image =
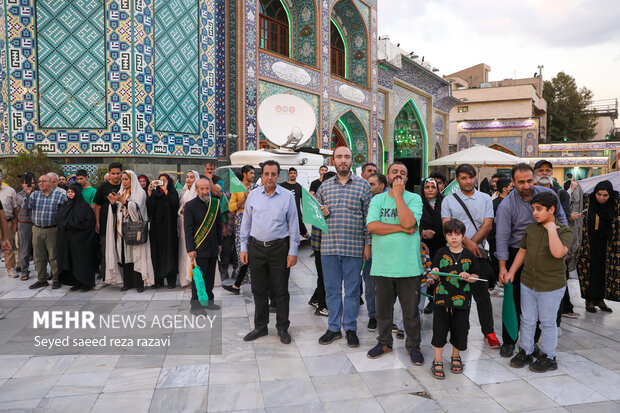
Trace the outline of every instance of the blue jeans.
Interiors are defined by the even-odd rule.
[[[329,312],[328,323],[328,330],[335,332],[340,331],[342,325],[346,331],[357,331],[357,318],[359,313],[360,303],[359,301],[360,293],[362,257],[353,257],[330,255],[321,255],[327,306]],[[344,310],[343,312],[342,290],[343,282],[345,291],[344,304]]]
[[[363,266],[363,270],[362,275],[365,286],[365,290],[364,290],[366,302],[368,313],[369,318],[375,318],[376,312],[375,300],[375,296],[374,277],[370,276],[370,272],[372,264],[372,259],[368,259]]]
[[[520,287],[521,297],[521,311],[519,337],[519,346],[528,354],[532,354],[534,350],[534,338],[537,321],[540,321],[541,336],[540,339],[540,348],[542,353],[546,354],[548,358],[554,358],[558,340],[557,317],[558,309],[565,292],[566,287],[556,290],[545,292],[534,291],[521,283]]]

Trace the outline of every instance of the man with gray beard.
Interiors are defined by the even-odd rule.
[[[213,303],[214,296],[213,291],[215,273],[218,257],[221,252],[223,237],[219,203],[219,199],[211,196],[210,187],[212,182],[207,178],[201,178],[195,184],[197,197],[186,203],[183,214],[186,250],[189,257],[202,271],[206,291],[209,298],[209,305],[203,308],[199,301],[195,281],[192,281],[191,313],[200,314],[204,308],[217,311],[220,307]]]

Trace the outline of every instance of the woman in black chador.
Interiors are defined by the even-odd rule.
[[[167,174],[160,174],[158,180],[162,181],[163,185],[155,186],[152,181],[147,189],[148,197],[147,202],[148,214],[151,219],[149,236],[155,281],[154,288],[163,287],[165,278],[169,289],[175,288],[178,269],[178,249],[177,216],[179,205],[179,196],[175,188],[172,178]]]
[[[95,284],[95,271],[97,267],[98,259],[99,240],[95,228],[96,223],[93,209],[87,203],[82,195],[82,187],[76,184],[71,184],[67,189],[68,201],[59,208],[56,219],[59,230],[58,244],[57,248],[58,254],[58,261],[61,283],[72,286],[71,291],[87,291],[93,288]]]

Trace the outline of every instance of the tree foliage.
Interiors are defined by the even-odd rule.
[[[21,152],[16,156],[4,161],[3,170],[4,181],[16,190],[20,190],[21,186],[18,176],[25,172],[30,172],[34,173],[36,179],[42,175],[50,172],[54,172],[58,174],[62,174],[62,170],[61,166],[48,157],[46,153],[41,150],[39,146],[33,146],[29,152]]]
[[[585,87],[579,89],[574,78],[564,72],[560,72],[550,81],[545,81],[543,95],[547,102],[548,124],[547,136],[552,140],[559,141],[566,139],[572,141],[589,139],[594,136],[597,119],[595,112],[587,108],[592,103],[593,92]]]

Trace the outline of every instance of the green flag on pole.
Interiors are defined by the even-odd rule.
[[[328,230],[325,219],[321,211],[320,205],[316,199],[302,186],[302,208],[303,222],[314,226],[322,230],[323,232],[328,233]]]
[[[513,287],[514,287],[512,282],[508,282],[508,283],[504,285],[504,293],[502,311],[502,320],[505,327],[511,338],[516,342],[518,337],[519,326],[517,316],[517,312],[513,294]]]
[[[241,182],[237,177],[235,173],[231,170],[229,170],[230,184],[230,193],[247,192],[249,192],[247,190]]]
[[[229,202],[225,194],[222,194],[222,196],[220,204],[220,212],[222,221],[225,222],[227,221],[227,217],[226,214],[229,210]]]
[[[460,191],[460,187],[456,179],[454,179],[444,190],[444,196],[447,196],[457,192]]]

